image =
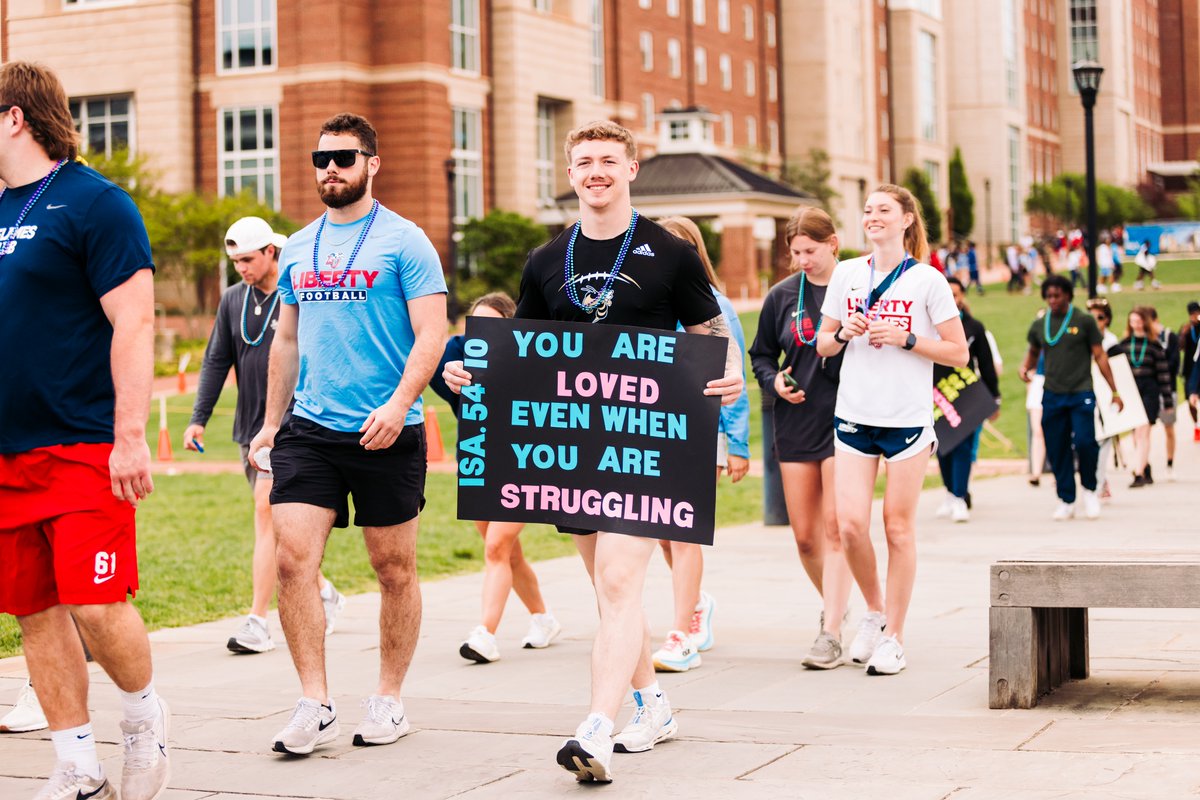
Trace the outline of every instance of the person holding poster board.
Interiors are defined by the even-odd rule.
[[[481,621],[459,646],[459,655],[477,663],[489,663],[500,659],[500,654],[495,635],[504,611],[510,591],[514,590],[531,615],[530,626],[521,643],[526,649],[541,649],[549,646],[561,633],[561,626],[544,602],[536,574],[524,556],[519,537],[525,524],[516,522],[476,520],[475,524],[485,543],[485,569]],[[437,371],[430,382],[430,388],[449,404],[458,418],[460,411],[460,396],[448,387],[441,373],[446,363],[464,358],[465,335],[450,336]],[[516,304],[506,292],[493,292],[479,297],[472,305],[466,316],[512,319],[516,312]]]
[[[270,496],[277,546],[279,614],[303,693],[286,725],[272,739],[274,752],[303,756],[338,737],[338,719],[327,681],[323,610],[316,577],[332,527],[349,527],[349,494],[381,592],[379,677],[351,741],[356,747],[394,743],[411,729],[399,694],[420,633],[421,595],[415,566],[418,516],[425,503],[426,447],[422,394],[442,354],[447,326],[446,286],[438,254],[422,229],[372,198],[373,180],[381,168],[376,130],[365,117],[343,112],[324,121],[312,158],[317,192],[327,212],[287,240],[280,259],[280,314],[270,359],[264,424],[249,446],[257,467],[275,474]],[[285,422],[284,413],[295,396],[291,415]]]
[[[899,186],[884,183],[867,197],[861,222],[873,250],[869,256],[841,262],[835,271],[824,299],[817,351],[828,358],[845,351],[835,410],[836,513],[848,563],[868,606],[848,653],[853,663],[865,663],[868,675],[894,675],[906,667],[902,638],[916,573],[915,513],[929,458],[936,448],[931,390],[934,363],[960,368],[968,363],[968,349],[957,307],[944,277],[926,263],[928,245],[920,210],[911,192]],[[883,509],[888,551],[886,597],[881,587],[868,528],[880,456],[886,461],[887,479]]]
[[[1042,404],[1042,427],[1049,462],[1054,473],[1059,504],[1052,517],[1056,522],[1074,518],[1076,496],[1075,465],[1078,458],[1084,517],[1091,520],[1100,516],[1100,502],[1097,493],[1097,467],[1099,448],[1096,440],[1095,421],[1096,398],[1091,375],[1091,365],[1093,358],[1113,393],[1112,402],[1120,408],[1124,407],[1110,369],[1099,329],[1091,315],[1079,311],[1072,305],[1073,287],[1070,280],[1061,275],[1051,275],[1044,280],[1041,291],[1048,310],[1030,326],[1027,338],[1030,345],[1019,374],[1027,384],[1040,355],[1044,357],[1044,386]]]
[[[734,404],[743,389],[742,361],[720,308],[711,292],[696,251],[652,221],[642,218],[632,206],[629,187],[639,172],[634,134],[614,122],[596,121],[570,131],[565,142],[569,179],[580,201],[580,221],[529,255],[523,274],[516,318],[635,326],[674,332],[679,322],[687,332],[728,338],[725,376],[708,382],[703,394],[720,397],[722,404]],[[666,697],[655,679],[648,624],[641,603],[648,561],[657,546],[656,539],[608,532],[570,529],[596,591],[600,622],[592,653],[591,711],[557,753],[556,762],[582,781],[612,781],[612,752],[642,752],[677,733],[677,725]],[[613,739],[614,720],[630,685],[637,705],[632,721]],[[460,390],[472,381],[462,362],[449,362],[443,373],[449,387]]]
[[[681,672],[701,665],[700,653],[711,649],[714,643],[712,620],[716,604],[715,599],[701,588],[703,569],[703,554],[700,544],[662,539],[660,544],[671,571],[674,594],[674,624],[663,645],[651,655],[656,671]],[[749,400],[745,388],[735,403],[720,408],[716,463],[716,477],[719,482],[722,471],[728,472],[732,484],[740,481],[749,471]],[[664,228],[695,247],[703,265],[711,289],[724,315],[740,354],[744,350],[744,334],[737,314],[727,297],[723,294],[699,229],[693,221],[684,217],[668,217],[658,220]]]
[[[1098,393],[1097,398],[1097,407],[1096,430],[1099,449],[1097,464],[1097,492],[1101,500],[1111,498],[1111,491],[1107,477],[1110,459],[1119,458],[1123,463],[1125,458],[1118,435],[1106,435],[1103,411],[1112,402],[1102,403]],[[1087,301],[1087,309],[1094,319],[1101,333],[1101,345],[1109,359],[1110,368],[1119,385],[1120,380],[1114,357],[1115,349],[1120,339],[1111,331],[1112,311],[1108,300],[1104,298],[1092,298]],[[1095,375],[1092,383],[1096,384]]]
[[[1174,410],[1175,399],[1174,385],[1168,364],[1168,359],[1152,328],[1152,316],[1148,307],[1138,306],[1128,313],[1125,338],[1117,345],[1117,350],[1127,357],[1147,419],[1133,430],[1133,457],[1131,463],[1133,478],[1130,488],[1141,488],[1153,483],[1149,467],[1150,431],[1159,418],[1160,409]]]
[[[780,464],[789,519],[802,566],[823,601],[817,636],[801,663],[808,669],[832,669],[844,663],[841,630],[853,582],[842,546],[834,503],[834,446],[833,421],[842,353],[825,359],[816,351],[821,309],[837,260],[839,242],[832,218],[818,207],[801,207],[790,218],[784,231],[794,274],[775,285],[764,300],[756,336],[749,352],[756,377],[764,393],[775,395],[773,414],[775,438],[764,446],[774,448]]]

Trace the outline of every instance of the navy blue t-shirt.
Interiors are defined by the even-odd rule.
[[[0,453],[19,453],[50,445],[113,442],[114,396],[110,357],[112,330],[99,299],[142,269],[153,269],[149,241],[142,219],[130,195],[95,171],[75,162],[62,168],[17,229],[12,226],[41,182],[7,189],[0,198],[0,282],[0,339],[6,350],[0,361]]]

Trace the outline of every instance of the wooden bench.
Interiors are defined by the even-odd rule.
[[[1147,552],[1109,550],[1088,552],[1047,551],[1025,559],[997,562],[991,566],[990,642],[989,649],[989,708],[1031,708],[1046,694],[1069,679],[1083,679],[1089,676],[1088,608],[1200,608],[1200,552]]]

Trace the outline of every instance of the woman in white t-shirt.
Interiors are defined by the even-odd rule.
[[[823,321],[818,336],[818,353],[828,358],[846,349],[835,410],[835,507],[847,559],[868,607],[849,652],[852,662],[867,664],[867,674],[895,674],[904,669],[903,630],[916,572],[915,512],[928,462],[936,442],[933,427],[932,370],[934,362],[960,368],[968,363],[968,348],[957,308],[945,277],[926,263],[928,248],[923,220],[913,195],[903,187],[883,184],[867,198],[861,223],[872,246],[871,256],[842,262],[835,271],[822,306]],[[870,514],[880,455],[886,460],[887,479],[883,512],[889,554],[885,597],[877,572],[875,553],[869,537]]]

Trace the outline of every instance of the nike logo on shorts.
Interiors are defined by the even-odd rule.
[[[905,439],[905,444],[910,444],[918,438],[920,435],[919,433]]]
[[[98,585],[106,582],[110,580],[116,576],[111,574],[107,576],[103,577],[98,575],[94,577],[94,583]]]

